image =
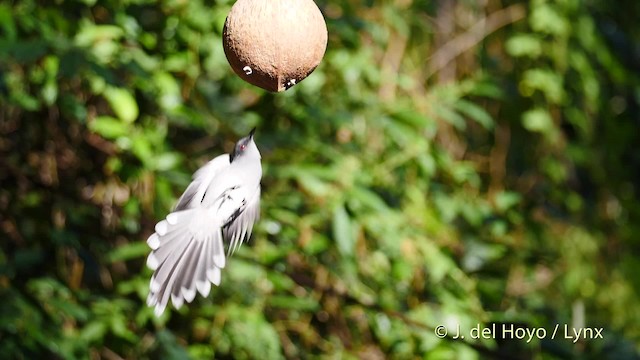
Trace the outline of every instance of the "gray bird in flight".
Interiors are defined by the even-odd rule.
[[[147,259],[147,266],[154,271],[150,283],[150,290],[147,300],[148,306],[155,306],[154,312],[157,317],[163,313],[170,299],[177,310],[186,302],[193,302],[197,291],[206,298],[211,290],[211,283],[219,286],[221,279],[221,270],[225,267],[226,257],[236,251],[245,239],[250,237],[253,225],[259,219],[260,191],[260,184],[262,173],[260,153],[253,139],[255,127],[247,137],[242,138],[236,143],[232,153],[218,156],[196,171],[190,184],[180,198],[174,210],[155,226],[155,232],[146,240],[152,251]],[[226,256],[223,241],[227,243]]]

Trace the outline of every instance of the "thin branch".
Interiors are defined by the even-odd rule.
[[[435,51],[429,61],[427,72],[427,78],[431,76],[445,67],[449,63],[462,54],[475,46],[490,34],[505,26],[518,21],[524,18],[526,14],[525,6],[521,4],[515,4],[506,8],[499,10],[480,20],[465,32],[457,36]]]

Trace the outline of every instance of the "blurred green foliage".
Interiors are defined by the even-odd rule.
[[[232,73],[221,48],[221,30],[232,1],[60,0],[50,2],[0,1],[0,354],[3,359],[62,358],[231,358],[262,359],[331,357],[348,358],[638,358],[640,349],[640,150],[640,51],[639,4],[635,1],[557,0],[524,2],[416,1],[318,1],[329,25],[329,46],[322,64],[308,79],[283,94],[268,94],[245,83]],[[146,240],[156,222],[166,215],[198,166],[224,151],[255,125],[264,165],[262,216],[252,240],[229,263],[220,286],[209,296],[156,319],[145,303],[150,273],[145,267]],[[550,335],[555,324],[603,328],[603,338],[573,343],[566,339],[523,340],[438,338],[433,331],[439,325],[469,329],[494,323],[545,328]]]

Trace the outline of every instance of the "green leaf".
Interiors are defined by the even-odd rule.
[[[450,257],[446,256],[439,248],[432,243],[427,241],[418,243],[425,260],[425,264],[429,264],[428,271],[432,278],[434,283],[438,283],[443,280],[446,275],[457,269],[455,264]]]
[[[473,81],[470,88],[466,94],[474,96],[478,96],[493,99],[501,100],[505,97],[505,93],[503,89],[496,83],[492,79],[488,78],[477,81]]]
[[[131,151],[146,165],[153,168],[152,164],[154,164],[154,154],[152,146],[149,140],[145,135],[137,134],[131,138]]]
[[[103,42],[115,40],[124,35],[124,31],[120,27],[113,25],[97,25],[85,22],[80,28],[75,37],[75,43],[79,46],[91,46],[99,42]]]
[[[494,121],[492,117],[487,112],[487,111],[472,102],[460,99],[455,104],[456,109],[470,118],[475,121],[486,129],[491,130],[494,126]]]
[[[544,109],[539,108],[537,109],[529,110],[523,114],[522,122],[524,127],[528,130],[534,132],[542,133],[546,133],[550,131],[553,127],[553,121],[550,114]]]
[[[532,97],[536,91],[542,92],[550,103],[561,104],[564,100],[566,96],[564,88],[563,79],[559,74],[549,69],[534,68],[524,72],[520,86],[521,91],[525,96]]]
[[[118,337],[125,339],[130,342],[135,342],[137,338],[135,334],[128,328],[128,319],[121,314],[116,314],[110,318],[111,331]]]
[[[160,95],[158,99],[159,104],[163,109],[172,110],[182,104],[182,98],[180,94],[180,86],[174,77],[169,72],[158,72],[153,76],[152,80]]]
[[[87,342],[92,343],[99,340],[103,338],[107,331],[107,324],[103,322],[97,321],[93,321],[83,328],[80,334],[80,338]]]
[[[314,235],[305,245],[304,248],[305,253],[310,255],[314,255],[322,252],[329,248],[330,244],[329,240],[326,237],[319,234]]]
[[[315,196],[320,197],[324,197],[331,193],[332,187],[327,183],[318,177],[317,177],[312,174],[303,171],[299,171],[296,177],[301,186],[307,191]]]
[[[520,202],[522,197],[519,193],[510,191],[503,191],[495,194],[495,204],[497,209],[502,212],[507,210],[516,205]]]
[[[296,285],[294,281],[289,276],[273,271],[268,271],[267,276],[268,280],[273,284],[275,290],[279,291],[284,290],[289,290],[293,289]]]
[[[106,259],[110,263],[118,261],[125,261],[138,258],[141,258],[147,255],[151,251],[145,241],[138,241],[125,244],[116,248],[107,254]]]
[[[100,135],[105,138],[110,139],[116,139],[120,137],[126,136],[129,132],[129,126],[121,121],[112,117],[108,116],[99,116],[92,120],[89,124],[89,128],[94,132]]]
[[[559,13],[557,6],[545,3],[541,3],[535,4],[534,2],[529,20],[532,28],[537,31],[543,33],[554,35],[561,37],[566,37],[571,26],[567,21],[568,18]]]
[[[389,208],[382,198],[375,193],[364,187],[360,186],[357,186],[352,188],[349,196],[351,201],[357,201],[361,205],[368,209],[379,212],[384,212],[389,211]]]
[[[448,106],[444,105],[445,106],[440,106],[436,108],[437,114],[445,121],[449,123],[459,130],[464,130],[466,127],[466,122],[464,118],[457,112],[449,108]]]
[[[42,97],[46,105],[50,106],[54,104],[56,100],[58,95],[58,91],[57,84],[53,81],[47,81],[44,85],[41,90]]]
[[[509,54],[515,57],[522,57],[526,56],[532,58],[538,58],[542,53],[542,42],[536,35],[532,34],[516,34],[507,40],[505,47]]]
[[[164,69],[170,72],[183,72],[187,70],[195,62],[192,58],[192,53],[187,51],[175,53],[165,59],[164,64]]]
[[[176,168],[180,164],[182,160],[182,156],[178,153],[174,152],[168,152],[161,154],[155,158],[155,169],[159,171],[165,171]]]
[[[355,238],[349,216],[343,204],[340,204],[333,209],[333,235],[340,253],[344,256],[351,256],[354,254],[355,246]]]
[[[10,40],[15,40],[17,33],[16,28],[14,20],[14,16],[11,7],[6,4],[0,4],[0,27],[3,31],[3,35]]]
[[[139,110],[135,99],[129,91],[121,88],[107,87],[104,92],[104,95],[117,117],[127,123],[132,123],[139,116]]]

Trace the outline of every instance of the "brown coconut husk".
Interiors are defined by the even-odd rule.
[[[324,56],[328,37],[326,24],[320,11],[313,0],[238,0],[232,8],[226,20],[223,32],[223,45],[226,56],[235,73],[247,82],[273,92],[281,92],[302,81],[316,68]]]

